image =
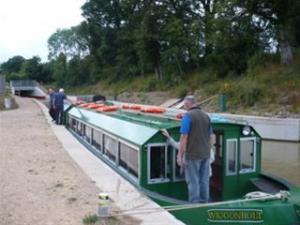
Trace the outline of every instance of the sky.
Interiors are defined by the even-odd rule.
[[[47,41],[49,37],[59,29],[64,28],[68,28],[79,25],[84,19],[81,15],[81,7],[87,0],[0,0],[0,63],[5,62],[14,56],[19,55],[23,56],[25,59],[29,59],[35,56],[39,56],[42,60],[42,62],[46,62],[48,54]]]

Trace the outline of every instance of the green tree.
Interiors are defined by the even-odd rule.
[[[67,60],[66,56],[62,53],[60,53],[60,55],[56,58],[58,59],[51,60],[50,65],[52,72],[53,76],[52,76],[58,86],[64,86],[68,84],[68,80],[66,80],[67,74]]]
[[[30,59],[26,60],[25,61],[22,65],[22,73],[29,79],[40,81],[42,81],[43,80],[42,75],[42,65],[40,64],[41,60],[38,56],[35,56]]]
[[[48,40],[48,45],[49,53],[48,57],[50,60],[54,58],[56,58],[62,53],[69,59],[75,57],[75,56],[81,58],[89,54],[88,47],[88,43],[84,36],[82,36],[81,28],[80,24],[79,26],[72,27],[69,29],[59,29],[53,34],[52,34]]]
[[[276,48],[280,50],[283,65],[292,63],[292,54],[291,43],[295,46],[300,45],[299,34],[296,28],[300,21],[298,14],[300,3],[296,3],[292,7],[292,1],[274,0],[173,0],[89,0],[82,7],[83,15],[86,20],[79,25],[69,29],[59,30],[48,39],[50,58],[60,65],[62,61],[61,54],[65,55],[65,77],[59,80],[75,85],[84,81],[89,82],[97,79],[108,78],[113,81],[152,73],[156,75],[157,80],[185,79],[191,70],[210,68],[218,75],[223,77],[229,74],[234,75],[241,75],[252,65],[255,57],[266,52],[272,52]],[[54,63],[52,67],[57,69],[58,65]]]
[[[258,31],[253,21],[252,15],[245,9],[238,6],[236,1],[232,0],[233,1],[227,1],[219,2],[216,6],[217,16],[215,19],[213,26],[214,33],[209,40],[212,44],[212,52],[207,56],[206,60],[219,77],[223,77],[229,74],[234,75],[241,75],[247,68],[248,60],[258,52],[264,51],[264,44]]]
[[[22,66],[22,65],[25,61],[25,58],[21,56],[15,56],[9,59],[5,62],[1,64],[1,68],[3,73],[17,73],[21,70]]]
[[[261,28],[261,32],[265,34],[270,34],[271,38],[272,38],[270,42],[274,45],[275,40],[278,44],[277,49],[279,50],[281,57],[281,63],[285,65],[289,65],[293,62],[293,58],[292,43],[295,43],[297,39],[296,35],[298,28],[299,23],[297,21],[299,22],[300,3],[299,1],[287,0],[239,0],[239,5],[247,10],[254,17],[257,22],[259,28]]]

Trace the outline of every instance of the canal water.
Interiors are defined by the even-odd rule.
[[[296,185],[300,188],[300,143],[269,141],[263,140],[262,145],[262,171],[265,172],[270,173],[276,176],[281,177]]]

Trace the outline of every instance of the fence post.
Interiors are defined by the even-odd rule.
[[[225,112],[227,110],[226,105],[227,99],[227,95],[225,94],[219,94],[219,109],[221,112]]]

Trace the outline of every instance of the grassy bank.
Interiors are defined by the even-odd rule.
[[[212,73],[207,71],[187,74],[182,78],[176,80],[157,81],[154,75],[149,75],[132,80],[113,82],[106,80],[101,81],[93,85],[72,88],[67,90],[70,93],[77,94],[101,94],[107,96],[108,99],[116,98],[120,100],[139,102],[149,104],[159,104],[169,98],[179,98],[189,93],[195,94],[200,102],[211,99],[202,105],[209,111],[218,111],[219,107],[218,98],[219,94],[225,94],[227,97],[227,111],[234,113],[245,113],[249,114],[270,116],[274,115],[281,116],[296,116],[300,110],[300,57],[296,57],[294,65],[290,66],[282,66],[277,63],[278,59],[270,59],[241,76],[231,76],[221,79]],[[157,98],[158,94],[162,98]]]

